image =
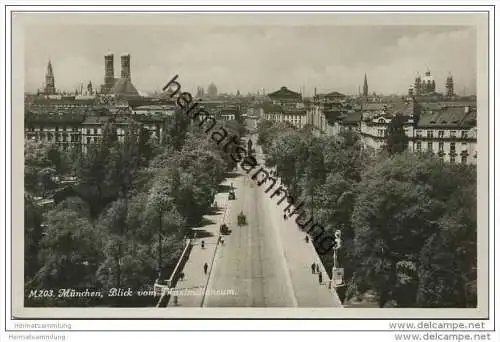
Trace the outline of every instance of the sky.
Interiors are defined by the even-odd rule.
[[[115,53],[115,76],[120,76],[120,53],[131,54],[131,81],[141,93],[159,90],[176,74],[184,90],[194,92],[197,86],[207,87],[212,81],[220,92],[234,93],[238,90],[243,94],[263,89],[268,93],[284,86],[298,92],[302,86],[305,96],[311,96],[316,87],[318,93],[336,91],[348,94],[357,94],[366,72],[370,93],[385,94],[405,94],[418,72],[423,75],[428,68],[435,77],[437,92],[444,92],[445,80],[449,73],[453,74],[456,94],[474,94],[476,90],[476,29],[471,26],[235,26],[183,26],[51,25],[44,24],[27,28],[25,32],[25,91],[34,91],[43,86],[48,60],[52,61],[57,89],[72,91],[82,83],[102,84],[104,79],[104,55],[109,52]]]

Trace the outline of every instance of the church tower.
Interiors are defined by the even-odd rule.
[[[363,92],[363,96],[366,97],[368,96],[368,86],[366,72],[364,76]]]
[[[422,83],[421,79],[420,74],[417,74],[417,76],[415,79],[414,86],[414,90],[413,92],[414,96],[418,96],[417,97],[421,95],[422,87]]]
[[[50,60],[49,60],[45,77],[45,94],[50,95],[54,95],[55,93],[55,83],[52,65]]]
[[[446,79],[446,96],[449,97],[453,97],[454,95],[454,84],[453,79],[451,75],[451,73]]]

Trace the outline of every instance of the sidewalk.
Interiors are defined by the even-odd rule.
[[[193,239],[193,246],[187,261],[182,271],[184,274],[184,279],[177,282],[176,286],[173,290],[186,293],[177,295],[177,306],[173,295],[169,301],[168,307],[174,306],[185,307],[201,307],[204,293],[211,270],[216,250],[217,250],[220,226],[222,223],[229,203],[228,198],[228,193],[216,193],[215,198],[219,208],[219,212],[214,215],[205,215],[203,218],[214,223],[194,229],[194,231],[198,231],[198,238]],[[209,265],[206,275],[204,273],[203,266],[205,262]],[[221,185],[229,185],[232,181],[226,180]],[[201,243],[202,239],[205,243],[205,248],[201,249]]]
[[[286,220],[283,218],[284,210],[289,204],[285,201],[277,206],[278,198],[276,197],[272,199],[266,194],[266,200],[272,213],[272,223],[277,229],[282,242],[285,257],[290,273],[292,284],[297,302],[298,307],[342,307],[341,302],[334,288],[328,289],[329,278],[325,269],[311,241],[305,242],[306,233],[300,230],[295,221],[296,214]],[[320,286],[317,272],[312,275],[311,265],[313,262],[319,265],[323,276],[322,283]],[[259,153],[262,153],[260,146],[258,146]],[[277,181],[276,188],[279,186]]]

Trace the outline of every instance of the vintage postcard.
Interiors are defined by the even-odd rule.
[[[489,267],[488,182],[489,148],[488,13],[167,13],[19,13],[12,13],[12,264],[12,315],[16,318],[178,318],[392,318],[488,318],[489,307],[488,273]]]

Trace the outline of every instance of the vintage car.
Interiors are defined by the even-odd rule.
[[[246,225],[247,221],[246,220],[246,216],[243,214],[242,210],[237,217],[238,225],[243,226],[241,225]]]
[[[224,235],[230,234],[229,233],[229,229],[228,227],[225,223],[221,225],[220,228],[220,233]]]

